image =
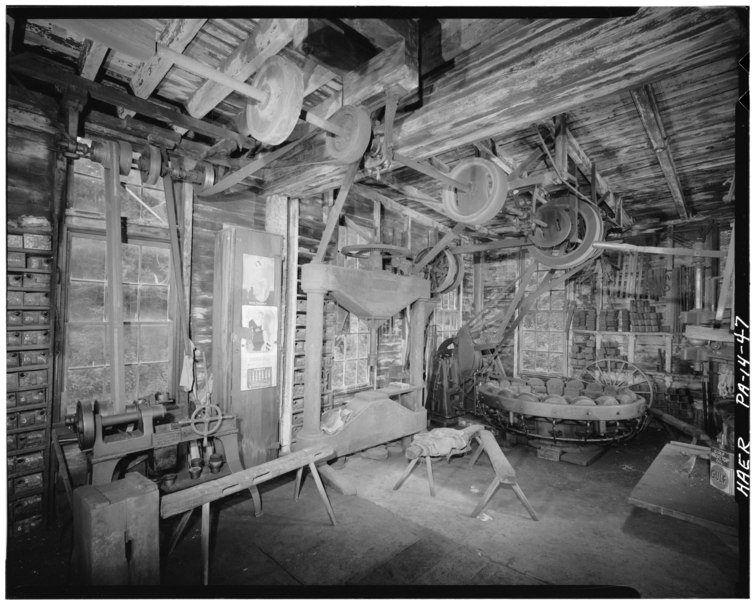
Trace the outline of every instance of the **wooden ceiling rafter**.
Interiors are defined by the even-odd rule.
[[[679,217],[685,220],[691,216],[683,191],[678,172],[669,143],[669,138],[664,127],[660,112],[654,96],[653,88],[650,84],[629,90],[652,149],[664,176]]]

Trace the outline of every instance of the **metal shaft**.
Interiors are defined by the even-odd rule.
[[[209,79],[234,90],[258,102],[263,102],[267,100],[268,94],[250,85],[222,73],[202,63],[173,50],[165,46],[157,44],[157,55],[168,59],[185,70],[199,76]]]
[[[342,137],[346,135],[344,129],[312,113],[303,110],[300,114],[300,118],[305,121],[336,136]]]
[[[413,160],[401,154],[394,152],[392,159],[399,163],[440,181],[456,188],[462,192],[470,192],[472,188],[471,184],[461,182],[450,177],[438,170],[430,166]]]

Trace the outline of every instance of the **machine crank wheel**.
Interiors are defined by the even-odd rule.
[[[346,246],[341,249],[341,253],[346,256],[361,259],[368,258],[369,255],[375,252],[379,253],[384,256],[396,256],[405,258],[411,256],[411,252],[405,248],[399,246],[384,244],[361,244]]]
[[[370,117],[367,112],[357,106],[347,105],[341,108],[327,120],[343,130],[343,135],[326,134],[326,149],[327,155],[338,163],[349,164],[361,159],[369,144],[372,131]]]
[[[430,279],[431,294],[435,296],[446,293],[456,288],[462,280],[459,276],[461,270],[464,276],[462,260],[461,256],[453,254],[447,247],[433,259],[424,269],[425,276]],[[417,265],[431,249],[431,246],[419,252],[414,261]]]
[[[601,251],[594,248],[593,243],[603,239],[605,228],[599,210],[589,202],[580,201],[578,208],[577,222],[571,222],[570,233],[562,242],[551,248],[542,249],[536,246],[531,247],[529,251],[535,260],[548,267],[563,269],[573,268],[599,255]]]
[[[191,429],[198,435],[204,437],[212,436],[220,429],[223,419],[222,412],[219,406],[215,404],[206,404],[198,407],[193,413],[190,420]]]
[[[201,182],[195,184],[195,189],[202,191],[206,190],[213,186],[215,182],[215,170],[212,164],[205,162],[201,162],[196,165],[195,169],[199,171],[202,177]]]
[[[477,157],[473,157],[461,160],[452,170],[449,176],[462,183],[471,184],[471,191],[464,192],[453,187],[445,188],[442,195],[443,206],[449,217],[461,223],[476,225],[482,225],[496,216],[504,204],[508,193],[508,184],[505,172],[498,167],[491,161]]]
[[[603,388],[602,395],[614,396],[621,403],[631,403],[641,399],[645,400],[647,410],[652,406],[654,395],[654,385],[650,378],[640,369],[636,365],[620,359],[605,358],[596,361],[585,368],[579,377],[586,387],[590,384],[600,384]]]
[[[94,412],[91,406],[85,406],[80,402],[78,402],[75,416],[74,427],[77,436],[79,447],[82,451],[87,450],[93,447],[96,439],[96,434]]]
[[[264,102],[248,102],[245,113],[247,133],[263,143],[277,145],[285,141],[292,132],[298,121],[304,98],[304,86],[302,72],[297,66],[280,56],[276,55],[267,59],[254,77],[251,85],[269,95]]]
[[[132,166],[132,146],[128,142],[118,141],[119,153],[119,170],[120,174],[126,176],[130,173]]]
[[[138,165],[142,182],[147,185],[156,185],[159,181],[161,173],[161,165],[162,161],[160,151],[157,147],[150,145],[146,145],[141,151]]]
[[[571,221],[568,208],[564,206],[556,206],[552,203],[548,203],[541,206],[535,211],[535,218],[546,223],[546,227],[537,226],[534,232],[529,236],[529,240],[539,248],[552,248],[557,245],[562,243],[570,236],[571,228]]]

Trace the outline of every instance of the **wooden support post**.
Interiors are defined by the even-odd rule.
[[[433,497],[435,497],[435,489],[433,475],[431,458],[430,455],[426,455],[425,458],[426,467],[429,486],[430,494]]]
[[[328,245],[332,236],[355,176],[359,167],[359,161],[350,164],[346,171],[336,200],[329,214],[327,222],[315,256],[312,262],[317,263],[323,262]]]
[[[209,581],[209,565],[210,543],[210,502],[205,502],[201,508],[201,549],[203,565],[203,585],[208,585]]]
[[[299,199],[288,198],[287,231],[285,239],[285,265],[284,280],[285,284],[284,319],[284,334],[282,386],[283,390],[280,428],[281,450],[282,455],[291,451],[292,431],[291,423],[293,412],[293,374],[296,325],[297,281],[299,236]]]
[[[406,407],[416,410],[425,404],[424,398],[425,382],[424,373],[425,331],[428,300],[416,300],[410,308],[409,361],[409,384],[415,386],[420,386],[418,390],[403,395],[401,401],[412,403]]]
[[[299,435],[303,437],[316,437],[320,435],[321,391],[321,381],[324,310],[324,298],[326,290],[307,291],[307,301],[305,351],[304,413],[303,427]]]

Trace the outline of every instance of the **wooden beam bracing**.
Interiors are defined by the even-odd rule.
[[[85,40],[79,57],[78,66],[79,73],[82,78],[89,80],[94,80],[97,75],[102,64],[109,50],[109,48],[103,44],[92,40]]]
[[[636,107],[638,114],[668,186],[679,217],[684,219],[690,216],[677,170],[669,144],[669,140],[663,125],[660,113],[653,94],[653,87],[649,84],[629,90]]]

